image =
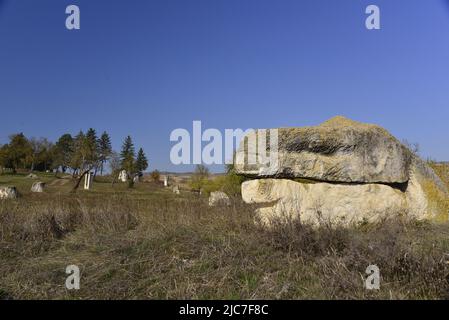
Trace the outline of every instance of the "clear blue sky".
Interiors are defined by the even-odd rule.
[[[113,140],[114,148],[118,150],[124,137],[130,133],[137,147],[143,146],[150,160],[150,169],[183,171],[187,168],[171,166],[169,159],[170,148],[169,133],[176,128],[191,128],[193,120],[202,120],[203,127],[226,128],[257,128],[314,125],[336,115],[344,115],[356,120],[380,124],[399,138],[420,143],[422,155],[449,161],[449,3],[443,0],[326,0],[153,0],[93,0],[0,0],[0,143],[5,143],[9,134],[22,131],[28,136],[45,136],[55,141],[64,132],[74,133],[93,126],[99,133],[107,129]],[[374,3],[381,8],[381,31],[368,31],[365,27],[365,7]],[[81,31],[70,31],[65,28],[65,7],[74,3],[81,8]]]

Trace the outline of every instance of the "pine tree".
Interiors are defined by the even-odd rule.
[[[148,161],[142,148],[140,148],[137,155],[136,164],[136,169],[139,174],[142,174],[148,167]]]
[[[135,168],[135,151],[134,146],[132,140],[130,136],[127,136],[124,141],[120,155],[121,159],[121,163],[122,169],[126,170],[129,175],[133,175]]]
[[[98,140],[97,138],[95,129],[91,128],[89,128],[86,134],[85,139],[86,159],[90,164],[93,164],[98,158],[98,151],[99,149],[98,144]]]
[[[104,164],[109,158],[112,152],[112,147],[110,137],[106,131],[101,135],[101,136],[98,142],[99,146],[99,158],[101,165],[100,174],[102,175],[103,174],[103,170]]]

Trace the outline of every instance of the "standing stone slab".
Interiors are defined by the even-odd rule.
[[[84,189],[86,190],[90,190],[91,186],[92,186],[93,182],[94,175],[93,172],[89,172],[85,174],[84,183]]]

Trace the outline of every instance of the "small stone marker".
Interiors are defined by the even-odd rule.
[[[16,188],[14,187],[0,187],[0,199],[13,199],[17,198],[18,194]]]
[[[209,199],[209,206],[215,206],[220,205],[227,206],[231,204],[229,196],[225,193],[221,191],[217,191],[215,192],[211,192]]]
[[[84,187],[85,190],[90,190],[91,186],[93,182],[93,174],[92,172],[88,172],[85,176]]]
[[[42,193],[44,191],[45,183],[39,181],[34,183],[33,184],[31,188],[31,192],[36,193]]]
[[[118,179],[119,179],[119,181],[123,182],[127,182],[128,178],[128,175],[126,170],[121,170],[123,171],[120,171]]]

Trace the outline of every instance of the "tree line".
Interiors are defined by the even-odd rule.
[[[71,172],[73,177],[80,176],[84,176],[88,171],[93,171],[96,176],[98,174],[103,175],[105,164],[109,162],[112,175],[121,170],[126,170],[130,178],[136,175],[142,175],[144,171],[148,168],[148,161],[142,148],[140,148],[136,154],[134,145],[130,136],[126,137],[123,143],[122,148],[120,153],[113,151],[109,134],[104,131],[99,138],[94,128],[90,128],[85,133],[81,130],[77,135],[73,136],[68,133],[64,134],[54,143],[45,138],[28,138],[22,133],[13,134],[9,136],[9,143],[0,146],[0,167],[11,169],[14,174],[18,169],[33,171],[45,171],[50,170],[56,173],[60,172],[64,173]]]

